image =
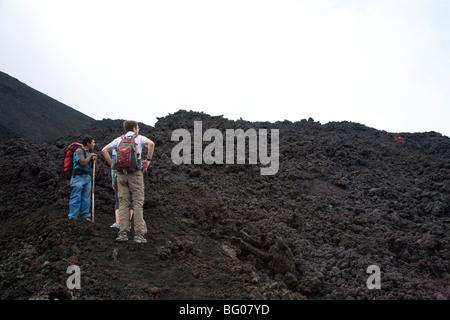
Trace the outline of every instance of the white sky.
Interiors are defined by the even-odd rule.
[[[311,117],[322,123],[347,120],[390,132],[413,132],[436,131],[450,137],[450,0],[154,0],[0,0],[0,69],[30,86],[94,118],[133,119],[152,125],[159,118],[180,109],[202,111],[211,115],[223,115],[228,118],[255,121],[299,120]]]

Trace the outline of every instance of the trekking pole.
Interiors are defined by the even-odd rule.
[[[93,169],[92,186],[91,190],[92,194],[92,223],[94,223],[94,196],[95,180],[95,176],[96,162],[94,159],[93,164]]]

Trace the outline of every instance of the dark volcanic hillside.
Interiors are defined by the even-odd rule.
[[[70,107],[65,105],[42,93],[26,85],[14,78],[0,71],[0,142],[10,138],[23,138],[35,142],[43,141],[52,137],[54,138],[76,133],[86,126],[95,122],[95,120]]]
[[[144,214],[149,230],[148,243],[144,245],[114,243],[116,232],[109,227],[113,222],[113,193],[110,183],[109,168],[101,155],[96,172],[95,199],[95,224],[67,221],[69,186],[60,173],[63,148],[73,141],[80,141],[83,136],[72,136],[41,144],[26,144],[19,139],[1,143],[0,240],[0,299],[338,299],[449,299],[450,139],[437,133],[401,134],[402,139],[395,139],[396,135],[348,122],[321,124],[313,121],[262,123],[229,120],[200,113],[181,111],[160,119],[154,127],[147,127],[140,132],[157,143],[150,173],[145,176],[146,192]],[[185,128],[192,133],[195,120],[202,121],[203,129],[280,129],[280,168],[275,176],[260,176],[260,165],[193,165],[175,165],[171,159],[171,150],[178,143],[170,141],[174,129]],[[98,154],[104,145],[121,133],[121,126],[106,126],[86,130],[97,140]],[[81,290],[66,288],[67,267],[75,264],[81,269]],[[380,268],[381,289],[367,289],[367,268],[373,264]]]

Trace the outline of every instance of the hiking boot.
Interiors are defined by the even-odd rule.
[[[134,242],[139,243],[147,243],[147,241],[143,236],[139,235],[135,235],[134,240]]]
[[[128,237],[126,233],[123,233],[119,234],[117,238],[114,240],[122,242],[124,241],[128,241]]]

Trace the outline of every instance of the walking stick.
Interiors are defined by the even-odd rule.
[[[91,190],[92,194],[92,223],[94,223],[94,196],[95,180],[95,176],[96,162],[94,159],[93,164],[93,169],[92,186]]]

